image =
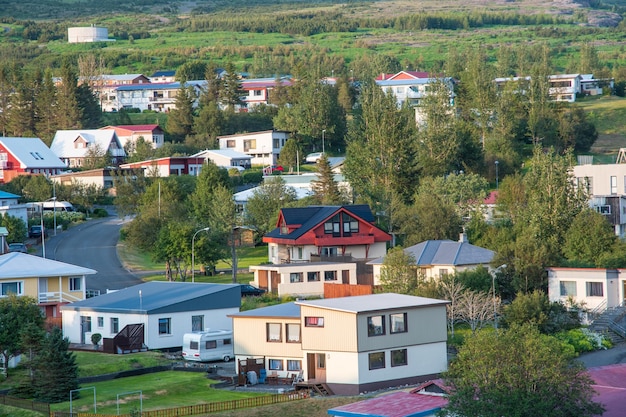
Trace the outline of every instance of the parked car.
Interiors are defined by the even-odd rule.
[[[312,153],[307,155],[305,159],[305,162],[308,163],[317,163],[322,157],[323,153],[321,152],[315,152],[317,153]]]
[[[248,284],[241,284],[241,293],[242,297],[245,296],[258,296],[263,295],[266,291],[266,290],[258,288]]]
[[[29,228],[28,236],[31,238],[40,238],[44,234],[42,226],[38,225],[34,225]]]
[[[23,243],[12,243],[8,245],[9,247],[9,252],[17,252],[28,253],[28,251],[26,245]]]

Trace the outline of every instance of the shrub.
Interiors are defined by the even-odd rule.
[[[600,334],[591,331],[586,328],[579,328],[566,331],[560,332],[555,335],[561,341],[573,347],[576,354],[598,350],[605,349],[612,347],[611,341]]]
[[[98,218],[102,218],[110,216],[106,209],[100,208],[95,208],[92,213],[92,217]]]

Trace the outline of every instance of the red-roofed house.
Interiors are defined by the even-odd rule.
[[[183,156],[179,157],[166,157],[130,163],[122,164],[118,168],[125,169],[140,169],[144,171],[144,175],[148,177],[167,177],[171,175],[193,175],[195,176],[199,174],[202,166],[205,162],[205,159],[200,157],[190,157]]]
[[[257,79],[241,80],[241,89],[246,93],[242,96],[245,106],[238,110],[245,111],[261,104],[269,105],[270,94],[272,89],[276,88],[277,80],[274,78],[261,78]],[[284,77],[280,79],[280,83],[283,87],[291,85],[291,81],[287,78]]]
[[[101,130],[114,130],[116,133],[123,147],[131,153],[134,153],[136,141],[141,137],[147,142],[152,144],[152,147],[156,149],[162,147],[164,143],[164,133],[158,124],[148,124],[144,125],[130,125],[108,126],[101,128]]]

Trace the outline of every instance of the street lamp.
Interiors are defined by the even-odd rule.
[[[495,162],[495,166],[496,184],[496,189],[500,188],[499,187],[499,175],[498,177],[499,171],[498,173],[499,162],[497,159]]]
[[[192,282],[195,282],[195,238],[197,234],[201,232],[206,231],[208,232],[210,229],[209,227],[205,227],[195,232],[192,238]]]
[[[325,133],[326,129],[322,130],[322,153],[326,152],[325,151]]]
[[[493,301],[494,323],[494,327],[497,331],[498,326],[497,315],[497,305],[496,301],[495,284],[496,273],[500,272],[500,270],[507,267],[507,266],[508,265],[504,264],[496,268],[492,271],[490,271],[490,273],[492,277],[492,291]]]

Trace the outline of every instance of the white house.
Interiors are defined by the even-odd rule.
[[[18,204],[18,200],[20,196],[0,190],[0,216],[8,215],[14,217],[21,219],[25,225],[28,225],[28,212],[26,204]]]
[[[457,272],[474,269],[481,265],[488,268],[495,255],[493,251],[473,245],[466,241],[463,233],[458,242],[447,240],[429,240],[404,249],[405,254],[412,255],[416,262],[417,271],[427,278],[434,278]],[[384,268],[384,256],[367,263],[373,266],[374,281],[374,285],[380,285],[380,279],[381,269]]]
[[[583,305],[587,310],[601,312],[609,308],[621,306],[626,299],[626,271],[621,269],[587,268],[566,268],[553,267],[547,268],[548,278],[548,294],[550,301],[568,303],[570,300]]]
[[[577,187],[581,187],[589,196],[589,206],[606,217],[607,221],[613,225],[616,235],[622,238],[626,237],[626,149],[621,149],[616,164],[593,164],[592,156],[579,156],[577,165],[573,167],[572,173]]]
[[[238,284],[216,284],[177,282],[161,282],[153,281],[66,305],[62,307],[63,327],[64,337],[68,337],[71,343],[89,343],[92,334],[99,333],[103,336],[105,347],[112,346],[113,353],[125,350],[128,338],[125,327],[133,328],[138,340],[148,349],[157,349],[180,348],[183,342],[183,334],[195,331],[201,331],[208,328],[219,329],[232,329],[232,322],[228,315],[238,312],[241,304],[241,292]]]
[[[0,184],[9,182],[14,178],[20,175],[34,175],[39,174],[47,176],[57,174],[66,169],[65,165],[50,149],[41,139],[37,138],[7,137],[0,137]]]
[[[107,153],[111,160],[112,164],[117,165],[122,162],[126,156],[126,154],[118,137],[114,130],[84,129],[86,130],[61,130],[57,131],[50,147],[51,151],[70,168],[78,168],[83,167],[87,158]]]
[[[123,148],[134,152],[136,149],[136,143],[139,138],[143,138],[148,143],[155,149],[162,147],[164,143],[164,132],[158,124],[148,124],[144,125],[127,125],[107,126],[100,129],[103,130],[111,130],[115,131],[121,143]]]
[[[263,166],[273,165],[277,162],[279,155],[289,136],[289,132],[273,130],[223,136],[218,136],[219,146],[219,150],[231,150],[246,154],[250,156],[252,165]]]
[[[217,150],[204,150],[190,156],[192,157],[203,158],[212,162],[219,167],[229,168],[234,167],[251,168],[251,161],[252,157],[250,155],[230,149],[219,149]]]
[[[375,294],[369,295],[292,302],[233,314],[234,350],[236,359],[261,358],[268,374],[284,378],[301,373],[305,384],[323,384],[329,392],[341,395],[356,395],[360,393],[427,380],[447,370],[447,358],[446,301],[398,294]]]

